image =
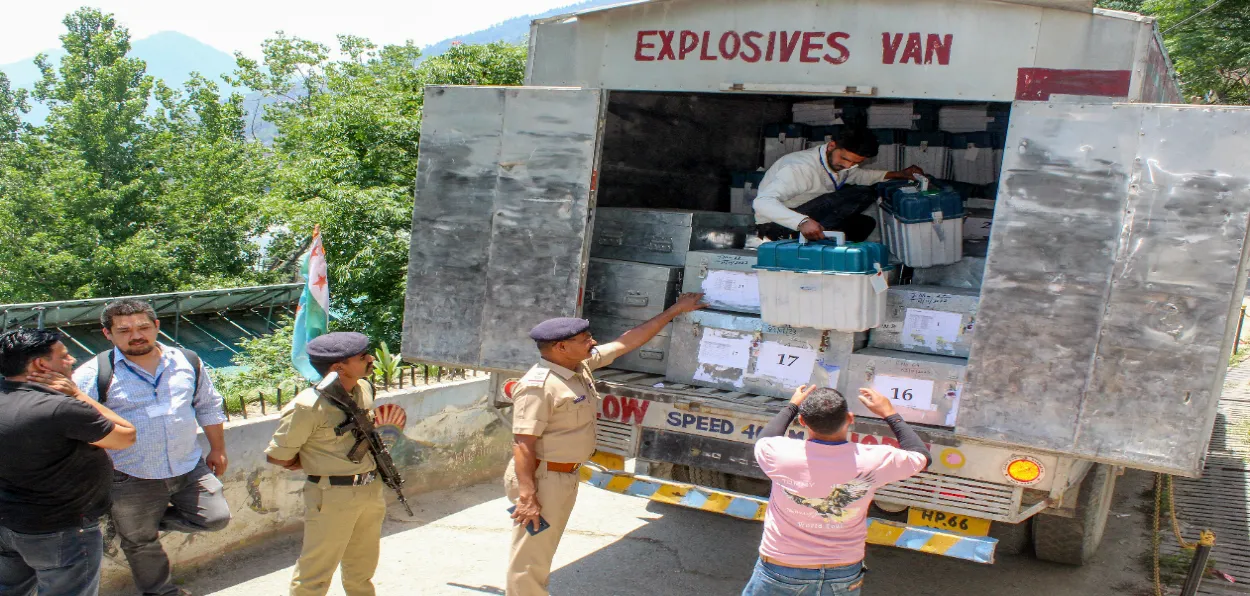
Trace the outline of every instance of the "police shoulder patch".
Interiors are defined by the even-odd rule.
[[[540,386],[544,385],[547,378],[551,371],[549,368],[539,365],[535,365],[519,380],[519,384],[524,385],[535,385]]]

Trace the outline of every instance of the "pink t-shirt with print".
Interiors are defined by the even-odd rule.
[[[833,444],[780,437],[767,437],[756,442],[755,453],[758,464],[773,482],[759,553],[792,565],[851,564],[863,559],[867,534],[866,515],[875,490],[888,483],[913,476],[925,468],[927,458],[922,454],[884,445],[865,445],[854,443]]]

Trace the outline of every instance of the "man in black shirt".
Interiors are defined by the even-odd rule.
[[[98,593],[102,546],[98,517],[109,509],[113,466],[104,449],[122,449],[135,442],[135,429],[128,422],[80,392],[70,379],[75,361],[61,341],[60,332],[38,329],[20,329],[0,335],[0,420],[0,530],[0,594],[52,596],[93,596]]]

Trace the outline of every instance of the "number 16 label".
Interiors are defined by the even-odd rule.
[[[873,380],[873,388],[888,398],[896,405],[921,410],[933,410],[932,401],[934,386],[934,381],[884,375],[876,375]]]

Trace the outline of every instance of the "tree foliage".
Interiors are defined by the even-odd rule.
[[[320,223],[330,272],[332,309],[342,325],[398,346],[403,305],[424,86],[432,84],[520,85],[524,77],[525,48],[504,44],[456,46],[445,54],[421,62],[419,49],[411,44],[378,47],[363,37],[338,36],[340,59],[330,60],[330,47],[281,34],[265,42],[263,59],[257,62],[238,54],[237,82],[279,100],[265,114],[279,131],[272,150],[276,166],[273,185],[265,201],[266,216],[284,225],[274,241],[277,252],[296,253],[315,225]]]
[[[1242,0],[1105,0],[1097,0],[1098,7],[1140,13],[1156,17],[1168,51],[1180,78],[1184,96],[1192,101],[1220,104],[1250,104],[1250,3]]]
[[[35,60],[42,73],[31,98],[50,109],[45,125],[13,124],[28,100],[0,81],[0,235],[0,292],[5,302],[37,301],[170,291],[257,282],[267,277],[254,271],[256,237],[266,222],[247,206],[259,202],[268,183],[269,165],[261,148],[246,141],[242,127],[242,98],[236,95],[222,99],[216,83],[197,76],[177,91],[145,74],[145,62],[128,56],[130,35],[112,16],[86,7],[65,18],[66,33],[60,37],[66,53],[56,65],[43,54]]]

